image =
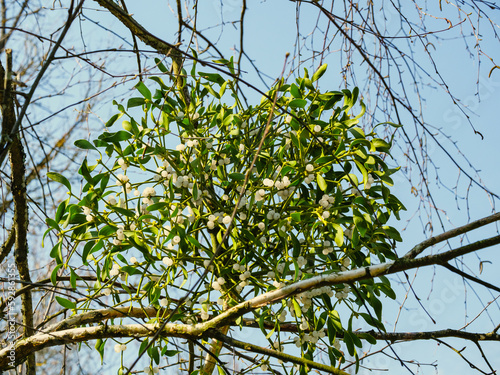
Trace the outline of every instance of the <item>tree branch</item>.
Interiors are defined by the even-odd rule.
[[[419,255],[426,249],[436,244],[457,236],[468,232],[478,228],[496,221],[500,220],[500,213],[495,213],[495,214],[485,217],[465,225],[448,231],[434,237],[432,237],[420,243],[403,256],[403,258],[412,259]]]
[[[10,231],[6,240],[0,249],[0,265],[6,257],[10,252],[15,242],[16,235],[15,234],[15,226],[13,225]]]
[[[228,345],[261,354],[271,356],[275,358],[301,365],[338,375],[348,375],[348,373],[334,367],[326,365],[303,358],[290,355],[282,352],[261,347],[260,346],[236,340],[225,335],[218,331],[214,331],[209,334]]]
[[[41,332],[46,333],[50,333],[64,330],[83,325],[95,323],[101,323],[109,319],[126,318],[143,318],[145,319],[155,317],[159,312],[161,316],[171,311],[164,309],[159,310],[153,307],[147,307],[143,308],[135,307],[114,307],[104,309],[94,310],[72,316],[45,328]]]
[[[12,49],[6,49],[7,64],[5,70],[0,64],[0,86],[4,89],[0,95],[3,120],[2,123],[2,141],[11,143],[11,147],[9,151],[10,158],[11,180],[11,188],[14,204],[14,208],[13,229],[11,233],[15,233],[14,250],[14,255],[16,266],[21,280],[27,283],[31,283],[28,259],[28,244],[27,240],[29,213],[28,212],[27,197],[25,175],[26,173],[25,162],[26,157],[20,135],[13,132],[16,121],[14,105],[14,99],[12,95]],[[21,295],[21,309],[24,331],[24,337],[32,336],[34,332],[32,297],[31,292],[27,291]],[[26,375],[36,375],[36,361],[34,353],[28,357]]]
[[[500,341],[500,334],[494,332],[494,331],[485,333],[469,332],[452,329],[421,332],[385,332],[372,330],[368,331],[353,331],[352,333],[362,338],[364,335],[368,334],[378,340],[384,340],[392,342],[402,341],[427,340],[438,338],[446,338],[451,337],[465,339],[475,342],[480,341]],[[294,323],[280,323],[280,332],[290,332],[295,333],[299,332],[298,324]],[[259,322],[254,319],[242,319],[242,326],[246,328],[260,328]],[[264,328],[269,329],[275,328],[275,321],[264,321],[263,324]],[[336,337],[343,338],[345,334],[342,332],[336,332]]]
[[[158,310],[152,307],[142,308],[119,307],[91,311],[86,313],[68,318],[47,328],[42,332],[16,343],[16,359],[20,362],[29,354],[48,347],[101,338],[136,337],[153,337],[156,333],[159,325],[145,324],[135,324],[107,326],[106,324],[95,327],[78,327],[86,324],[101,323],[109,319],[124,318],[150,318],[158,315],[159,311],[163,314],[169,312],[168,310]],[[290,356],[280,352],[263,348],[231,339],[219,331],[212,329],[207,329],[208,322],[193,325],[183,324],[166,324],[160,335],[168,337],[179,337],[193,340],[202,337],[216,339],[230,345],[253,351],[287,361],[301,364],[327,371],[329,369],[319,368],[302,361],[296,357]],[[452,337],[475,341],[500,341],[500,334],[494,332],[484,333],[475,333],[458,330],[447,329],[438,331],[420,332],[390,332],[360,331],[352,333],[359,336],[369,334],[378,340],[385,340],[393,342],[401,341],[424,340]],[[7,369],[9,348],[0,351],[0,369]],[[297,324],[285,323],[280,325],[280,330],[284,332],[298,332]],[[246,327],[260,328],[256,320],[245,319],[242,324]],[[270,328],[274,327],[274,322],[267,321],[263,324]],[[342,338],[343,332],[337,332],[337,337]]]
[[[126,337],[139,338],[153,336],[158,330],[158,324],[131,324],[129,325],[101,325],[93,327],[83,327],[49,333],[41,333],[19,341],[15,345],[16,356],[15,361],[16,364],[21,363],[26,356],[48,347],[82,342],[97,339]],[[201,337],[201,332],[194,326],[183,324],[175,324],[169,323],[165,325],[160,334],[161,336],[176,337],[191,339]],[[0,369],[4,370],[7,369],[10,359],[8,358],[11,347],[6,347],[0,351]]]
[[[263,294],[234,306],[205,322],[198,323],[194,325],[162,323],[161,335],[191,339],[196,339],[202,337],[215,338],[229,344],[245,348],[246,343],[229,343],[228,338],[217,330],[224,326],[233,324],[236,319],[251,311],[303,292],[327,285],[344,284],[394,273],[429,265],[443,265],[450,260],[459,256],[500,243],[500,235],[480,241],[442,253],[415,259],[402,258],[385,263],[338,273],[321,275],[297,282]],[[63,344],[73,341],[79,342],[97,338],[120,337],[138,337],[155,336],[159,327],[148,324],[134,324],[125,326],[104,326],[72,329],[48,333],[42,333],[20,341],[16,346],[16,353],[21,353],[25,356],[45,347]],[[435,339],[437,337],[458,337],[471,340],[500,340],[500,335],[494,332],[483,334],[471,333],[453,330],[407,333],[384,333],[368,332],[376,338],[390,340]],[[128,308],[113,309],[87,313],[82,317],[72,317],[49,328],[60,329],[76,324],[86,324],[116,317],[123,317]],[[138,317],[156,313],[154,309],[133,309],[129,310]],[[0,369],[5,368],[7,361],[8,349],[0,351]],[[22,357],[15,356],[20,362]],[[283,325],[283,330],[288,326]]]
[[[484,281],[478,278],[468,274],[453,266],[447,263],[443,264],[442,265],[442,266],[455,273],[461,276],[477,283],[495,291],[500,292],[500,287],[498,287],[490,283]]]
[[[400,258],[395,261],[390,273],[398,272],[412,268],[414,268],[436,264],[442,265],[451,260],[460,256],[474,252],[481,249],[493,246],[500,243],[500,235],[482,240],[454,249],[441,253],[427,256],[415,259],[407,258]]]

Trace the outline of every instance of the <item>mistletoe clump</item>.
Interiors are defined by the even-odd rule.
[[[70,274],[72,287],[82,289],[78,300],[57,299],[76,314],[105,306],[138,308],[144,312],[143,321],[162,331],[151,339],[143,336],[140,352],[146,352],[157,365],[161,356],[186,356],[176,350],[176,337],[198,339],[219,338],[232,326],[253,330],[260,327],[280,363],[270,361],[267,354],[260,358],[262,367],[283,365],[290,374],[295,368],[286,367],[288,362],[297,363],[302,373],[315,359],[314,353],[319,344],[327,347],[332,366],[345,360],[339,337],[353,357],[363,341],[376,342],[370,335],[359,336],[352,333],[359,317],[376,329],[383,329],[381,294],[395,298],[387,278],[315,286],[305,290],[293,287],[318,275],[332,275],[395,259],[395,241],[401,240],[398,232],[387,223],[404,207],[390,192],[392,169],[385,163],[391,143],[381,138],[369,124],[360,124],[364,110],[363,102],[357,105],[358,89],[321,92],[313,84],[325,72],[324,65],[310,78],[307,73],[290,85],[280,80],[256,106],[246,105],[233,80],[225,80],[217,73],[197,73],[194,66],[184,95],[166,84],[161,77],[150,77],[158,86],[153,93],[142,81],[135,85],[140,97],[130,99],[126,107],[116,103],[119,112],[106,123],[107,130],[92,142],[81,140],[75,144],[99,157],[93,166],[84,160],[79,171],[84,180],[81,195],[76,195],[65,177],[52,172],[49,177],[66,185],[71,196],[61,204],[54,220],[48,219],[49,226],[58,233],[59,239],[51,254],[58,264],[53,274],[53,282],[62,271]],[[284,345],[291,345],[301,357],[293,357],[284,353]],[[88,270],[94,270],[95,283],[81,277]],[[123,352],[126,345],[115,336],[117,352]],[[102,339],[96,347],[103,355],[104,343]],[[370,305],[374,314],[360,311]],[[232,69],[232,61],[219,61]],[[277,297],[273,292],[287,289]],[[212,336],[213,328],[223,330]],[[354,116],[355,104],[360,113]],[[124,119],[119,130],[118,119]],[[163,72],[168,70],[158,62]]]

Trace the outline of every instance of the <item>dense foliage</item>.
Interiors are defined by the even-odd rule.
[[[89,151],[88,159],[98,158],[92,165],[85,158],[79,170],[85,184],[80,192],[63,176],[50,172],[49,177],[64,184],[70,191],[70,197],[61,203],[54,220],[48,219],[49,231],[57,231],[59,241],[50,253],[58,263],[51,276],[54,283],[61,274],[69,275],[72,288],[80,291],[80,300],[56,297],[59,303],[76,314],[105,306],[156,308],[156,315],[145,319],[149,323],[175,322],[212,328],[209,323],[224,311],[246,300],[321,274],[330,274],[364,267],[396,258],[395,242],[401,240],[399,233],[387,223],[404,207],[390,191],[392,170],[386,163],[391,144],[376,134],[376,124],[368,134],[359,125],[365,109],[356,89],[321,93],[314,85],[327,68],[324,64],[310,78],[307,71],[291,85],[279,80],[258,105],[247,105],[238,91],[236,81],[223,79],[219,74],[198,72],[194,65],[186,87],[187,96],[165,84],[161,75],[135,85],[140,96],[130,99],[125,107],[115,102],[119,112],[106,123],[107,129],[92,142],[80,140],[74,144]],[[318,346],[326,347],[332,366],[344,361],[343,343],[349,355],[357,358],[356,348],[376,340],[368,334],[361,336],[352,334],[360,319],[377,330],[384,330],[381,298],[395,296],[387,279],[382,277],[348,284],[328,285],[265,303],[258,309],[237,313],[217,327],[230,325],[244,329],[254,320],[273,349],[283,352],[286,344],[297,345],[304,359],[319,360],[314,354]],[[175,338],[163,334],[143,341],[139,351],[147,350],[152,366],[159,363],[160,355],[182,356]],[[263,370],[279,364],[265,356],[259,360]],[[116,340],[115,351],[122,352],[130,339]],[[103,356],[105,341],[99,340],[96,346]],[[82,278],[87,272],[96,276],[95,282]],[[233,70],[232,61],[218,61]],[[292,323],[296,329],[281,332]],[[159,68],[166,74],[166,68],[158,61]],[[295,372],[284,361],[288,373]]]

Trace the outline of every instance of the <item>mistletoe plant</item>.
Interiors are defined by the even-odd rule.
[[[365,108],[362,102],[357,106],[358,89],[322,93],[313,85],[327,69],[325,64],[310,78],[308,74],[289,85],[280,80],[255,107],[245,104],[234,80],[224,80],[218,73],[197,73],[194,66],[183,90],[173,89],[159,77],[149,78],[158,85],[154,93],[141,81],[135,86],[140,96],[129,100],[126,108],[115,102],[119,111],[106,124],[107,130],[92,142],[80,139],[75,145],[99,157],[92,166],[85,158],[79,171],[85,183],[78,195],[65,177],[52,172],[49,177],[66,185],[71,196],[60,205],[54,220],[48,219],[49,231],[57,232],[59,241],[50,253],[57,263],[51,278],[55,285],[67,274],[73,290],[79,292],[69,298],[57,297],[58,302],[77,317],[87,314],[81,323],[97,330],[106,319],[105,329],[76,340],[97,339],[96,348],[103,356],[106,340],[114,341],[115,350],[122,354],[122,374],[131,363],[124,363],[123,352],[130,341],[139,340],[138,351],[152,358],[146,373],[156,372],[163,356],[169,363],[185,361],[188,372],[211,373],[210,364],[226,369],[223,359],[203,358],[193,344],[205,345],[213,338],[209,351],[216,357],[223,345],[241,348],[235,355],[250,363],[247,371],[280,369],[286,373],[306,373],[310,367],[336,373],[348,354],[356,359],[363,342],[376,343],[372,335],[352,333],[363,320],[375,330],[383,330],[381,296],[395,297],[387,278],[348,277],[350,271],[395,259],[395,241],[401,241],[399,233],[387,224],[392,215],[396,217],[403,206],[390,192],[392,170],[385,162],[391,144],[377,136],[374,128],[367,134],[359,124]],[[238,340],[240,330],[262,331],[262,338],[254,335],[251,343]],[[321,346],[329,357],[314,355]],[[225,64],[233,71],[232,61],[218,61]],[[89,312],[100,310],[100,320]],[[158,61],[159,68],[166,74],[168,70]],[[245,356],[244,351],[254,352],[258,356]],[[116,120],[123,119],[121,130]]]

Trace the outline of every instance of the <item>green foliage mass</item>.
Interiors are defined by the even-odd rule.
[[[62,267],[70,276],[75,289],[84,270],[90,270],[97,276],[96,283],[88,284],[85,301],[71,302],[59,297],[59,304],[76,312],[102,305],[158,307],[158,315],[152,321],[178,321],[188,324],[210,320],[229,307],[244,300],[319,274],[346,271],[395,258],[395,242],[401,240],[399,233],[387,223],[404,207],[390,191],[392,170],[386,163],[391,144],[375,134],[376,126],[361,123],[365,105],[358,103],[358,89],[321,92],[314,84],[326,70],[324,65],[310,79],[307,73],[290,85],[280,81],[255,105],[247,105],[234,80],[226,80],[218,74],[192,71],[188,81],[190,98],[182,97],[159,77],[151,77],[148,84],[140,82],[136,85],[138,96],[129,100],[127,108],[115,102],[119,112],[106,123],[107,129],[94,141],[78,140],[75,145],[98,157],[92,166],[85,158],[79,170],[85,184],[79,197],[65,177],[51,172],[50,177],[71,189],[70,198],[61,203],[55,218],[48,220],[49,229],[57,232],[60,240],[50,253],[58,265],[53,274],[53,281]],[[353,319],[360,317],[376,329],[383,329],[381,294],[395,298],[388,280],[382,278],[347,285],[328,286],[296,295],[252,312],[268,340],[280,349],[291,343],[299,347],[304,358],[314,359],[314,352],[318,345],[326,345],[332,364],[344,359],[336,336],[341,336],[350,355],[357,357],[356,348],[362,345],[360,337],[353,334]],[[147,352],[155,363],[159,361],[158,352],[176,354],[169,345],[173,339],[162,337]],[[280,333],[280,325],[286,322],[298,324],[294,340]],[[364,338],[373,344],[374,339],[367,334]],[[234,324],[243,325],[241,315]],[[375,314],[365,312],[368,304]],[[105,350],[101,341],[98,350]],[[232,62],[222,61],[230,67]]]

